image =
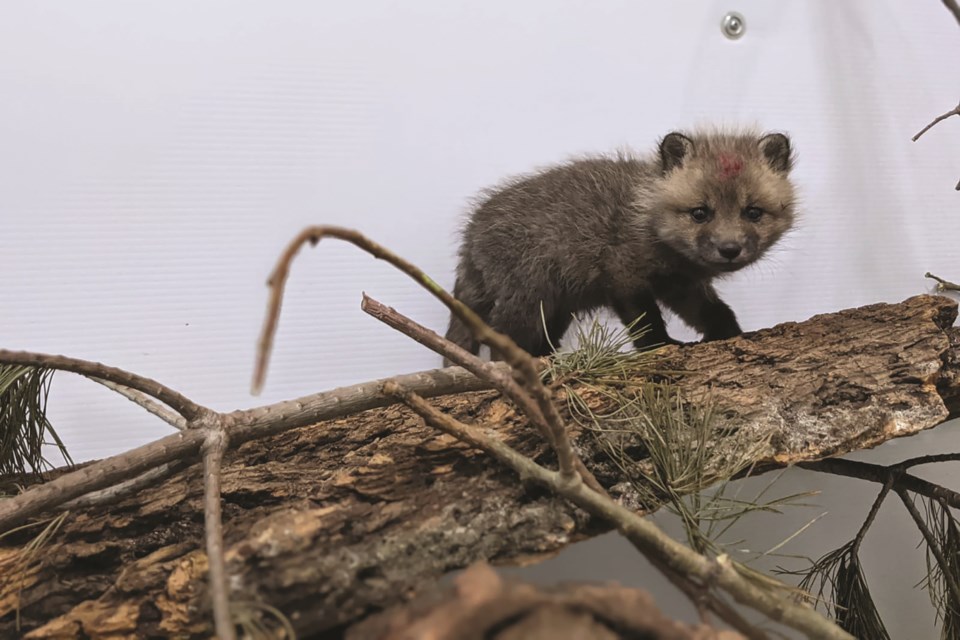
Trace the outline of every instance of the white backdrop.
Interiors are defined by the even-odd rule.
[[[422,266],[444,285],[452,285],[457,227],[471,195],[503,176],[584,152],[626,145],[648,150],[663,133],[700,122],[749,123],[790,132],[800,159],[795,173],[803,198],[801,228],[761,265],[730,279],[721,288],[748,330],[874,301],[895,301],[930,289],[925,270],[958,277],[960,119],[944,122],[915,145],[909,137],[932,117],[957,103],[958,27],[937,0],[743,0],[738,2],[581,0],[365,2],[103,1],[2,4],[0,11],[0,345],[94,359],[149,375],[218,410],[245,407],[390,374],[439,366],[439,358],[367,317],[358,309],[362,289],[439,331],[447,323],[445,309],[411,283],[349,246],[327,241],[295,263],[265,393],[258,399],[248,394],[254,348],[267,294],[265,280],[282,246],[307,223],[336,223],[357,227]],[[167,433],[168,428],[99,386],[59,374],[51,397],[52,418],[78,459],[111,455]],[[724,38],[719,23],[729,8],[744,14],[747,33],[737,42]]]

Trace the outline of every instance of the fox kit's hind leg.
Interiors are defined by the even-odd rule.
[[[519,347],[534,357],[541,357],[550,355],[560,342],[573,320],[572,311],[565,307],[560,307],[552,300],[543,300],[541,316],[541,300],[535,300],[531,297],[522,304],[498,304],[494,306],[489,323],[492,328],[511,337]],[[502,360],[502,354],[491,353],[493,359]]]

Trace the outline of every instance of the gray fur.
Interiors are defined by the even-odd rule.
[[[575,314],[603,307],[612,308],[626,325],[642,314],[651,331],[636,344],[637,348],[673,341],[667,334],[658,303],[672,310],[707,340],[730,338],[742,332],[733,312],[717,295],[710,281],[755,262],[794,224],[794,189],[788,177],[794,160],[788,137],[780,133],[761,136],[753,132],[703,132],[665,135],[654,154],[639,156],[624,153],[575,159],[531,174],[514,177],[484,194],[464,228],[454,295],[532,355],[547,355],[559,342]],[[446,337],[476,355],[480,348],[457,318],[452,318]],[[549,342],[543,330],[540,303],[549,332]]]

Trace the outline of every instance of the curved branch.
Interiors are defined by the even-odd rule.
[[[892,488],[896,478],[891,474],[883,485],[870,510],[865,520],[853,541],[852,554],[855,555],[859,552],[862,542],[868,530],[872,524],[884,501]]]
[[[908,490],[927,497],[944,501],[954,508],[960,508],[960,494],[949,489],[906,473],[902,473],[897,469],[897,465],[885,466],[845,459],[835,458],[809,462],[802,462],[797,464],[802,468],[814,471],[856,478],[884,484],[892,474],[895,478],[893,487],[896,491],[900,489]]]
[[[168,405],[188,421],[196,419],[204,412],[209,410],[155,380],[114,367],[95,362],[65,356],[0,349],[0,363],[36,366],[76,373],[88,377],[109,381],[139,391]]]
[[[960,606],[960,587],[953,578],[949,563],[935,537],[927,525],[912,499],[905,490],[899,489],[897,493],[906,508],[920,531],[931,553],[937,562],[952,597],[955,606]]]
[[[958,5],[957,0],[941,0],[945,6],[953,15],[957,21],[960,26],[960,5]]]
[[[181,416],[172,411],[166,407],[154,401],[143,393],[122,385],[102,379],[90,377],[90,380],[99,384],[115,392],[131,401],[162,420],[176,429],[181,431],[187,428],[187,421]]]
[[[943,279],[929,272],[925,272],[925,277],[936,281],[937,283],[936,289],[938,292],[947,291],[960,291],[960,285],[951,282]]]
[[[556,452],[561,475],[569,482],[576,483],[582,481],[577,471],[576,454],[573,450],[563,422],[548,390],[542,382],[537,359],[524,351],[508,336],[493,330],[474,311],[450,294],[418,267],[355,230],[333,226],[313,226],[301,231],[286,248],[268,282],[271,289],[271,298],[259,345],[253,383],[253,393],[258,393],[264,382],[267,363],[281,307],[284,288],[291,262],[304,244],[316,245],[323,237],[332,237],[349,242],[376,258],[386,261],[410,277],[439,300],[469,328],[475,339],[493,349],[523,377],[528,392],[540,409],[549,432],[544,435]]]
[[[960,115],[960,102],[958,105],[949,111],[942,114],[936,117],[921,130],[913,136],[912,141],[916,142],[921,136],[938,123],[954,115]]]

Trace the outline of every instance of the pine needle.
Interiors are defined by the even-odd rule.
[[[816,561],[810,561],[810,567],[804,570],[788,571],[778,567],[777,573],[803,577],[798,588],[810,595],[816,587],[817,596],[807,595],[818,606],[825,606],[835,619],[838,625],[858,638],[889,640],[889,636],[871,595],[859,557],[859,552],[863,541],[893,486],[894,480],[892,475],[884,485],[874,501],[863,523],[854,538],[839,548],[826,554]]]
[[[53,371],[43,368],[12,365],[0,365],[0,476],[23,475],[30,473],[41,473],[54,467],[43,455],[43,447],[48,444],[54,444],[68,465],[74,464],[64,444],[46,417],[46,405]]]
[[[628,326],[611,327],[594,319],[585,331],[582,324],[576,324],[576,349],[554,353],[543,376],[558,386],[573,380],[583,383],[594,384],[621,381],[652,370],[659,357],[656,349],[637,350],[633,348],[634,341],[649,332],[649,327],[641,324],[642,315]],[[544,321],[542,308],[540,320]],[[558,348],[550,342],[551,348]]]
[[[868,638],[872,640],[890,640],[889,636],[869,589],[858,554],[858,540],[852,540],[841,547],[826,554],[812,564],[809,569],[801,571],[779,570],[780,574],[804,576],[799,585],[800,589],[811,594],[816,593],[815,602],[826,607],[839,626],[857,638]]]
[[[20,629],[19,595],[25,585],[29,573],[36,564],[40,562],[41,553],[56,534],[59,529],[70,513],[65,511],[52,519],[31,523],[0,534],[0,540],[15,533],[34,527],[43,526],[39,534],[33,538],[13,555],[7,557],[5,562],[0,562],[0,595],[17,590],[16,628]]]
[[[251,601],[236,601],[231,603],[231,613],[235,623],[243,629],[245,637],[254,640],[261,640],[282,638],[286,640],[296,640],[297,636],[291,622],[283,613],[273,606],[261,602]]]
[[[954,640],[960,637],[960,605],[952,595],[957,591],[952,587],[960,583],[960,526],[949,507],[935,500],[924,500],[926,524],[932,540],[927,540],[926,556],[927,575],[921,583],[927,590],[936,611],[937,619],[942,622],[941,636],[942,640]],[[937,554],[943,559],[943,564],[936,558]],[[931,544],[935,545],[936,549],[932,548]]]

